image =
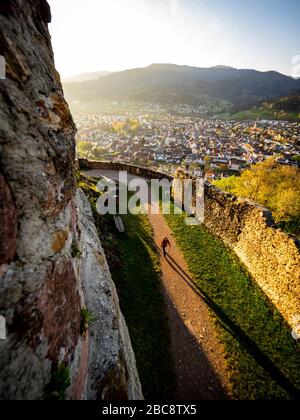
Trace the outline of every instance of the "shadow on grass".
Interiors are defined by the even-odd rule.
[[[247,351],[256,361],[261,366],[265,369],[272,378],[274,380],[294,399],[300,400],[300,392],[266,355],[262,352],[254,341],[235,323],[228,317],[221,307],[214,303],[214,301],[210,298],[206,292],[202,290],[199,286],[195,284],[193,280],[176,262],[168,253],[166,259],[173,270],[177,272],[180,276],[188,285],[208,306],[215,314],[221,322],[221,324]]]

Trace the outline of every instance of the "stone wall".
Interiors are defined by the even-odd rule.
[[[94,314],[95,320],[90,328],[89,346],[90,350],[89,361],[89,371],[86,390],[86,399],[120,400],[129,399],[137,400],[142,398],[142,392],[136,368],[135,359],[125,321],[120,309],[119,302],[115,286],[112,280],[106,258],[97,233],[90,205],[83,192],[79,190],[76,197],[78,215],[77,234],[77,242],[81,257],[76,259],[76,271],[81,283],[84,295],[85,304],[90,313]]]
[[[84,199],[76,200],[75,163],[75,126],[64,98],[59,76],[55,69],[48,27],[51,17],[50,8],[45,0],[0,0],[0,54],[6,58],[6,80],[0,80],[0,315],[6,318],[7,340],[0,340],[0,399],[43,399],[49,392],[49,383],[54,386],[53,379],[59,367],[64,366],[69,370],[71,383],[64,395],[69,399],[117,397],[139,399],[142,395],[129,335],[120,311],[114,288],[103,255],[93,262],[95,271],[88,269],[90,261],[86,239],[80,222],[87,212],[81,205]],[[81,334],[82,308],[89,307],[90,295],[85,284],[103,294],[106,305],[93,308],[97,318],[97,330],[91,344],[88,334]],[[73,255],[74,242],[79,241],[82,251],[81,257]],[[99,238],[94,238],[94,247],[100,252]],[[60,390],[54,388],[49,397],[57,397]],[[92,393],[89,386],[97,390]]]
[[[223,192],[206,182],[205,187],[205,225],[236,253],[257,283],[289,324],[294,327],[293,319],[300,316],[300,248],[299,241],[294,237],[286,234],[279,229],[275,228],[271,212],[248,200],[242,199]],[[145,168],[109,162],[91,162],[80,160],[80,164],[83,168],[96,169],[126,170],[130,173],[148,178],[165,178],[164,174],[152,171]]]
[[[173,177],[157,171],[144,167],[123,163],[119,162],[99,161],[90,161],[86,159],[79,159],[79,167],[83,170],[95,170],[99,169],[102,170],[125,171],[129,173],[138,177],[143,177],[151,179],[161,179],[165,178],[171,180],[173,179]]]
[[[223,192],[207,183],[205,197],[205,225],[222,239],[226,245],[233,249],[255,280],[271,301],[278,309],[286,321],[294,328],[293,319],[300,316],[300,263],[299,242],[295,237],[286,234],[280,229],[275,228],[271,212],[264,208],[248,200],[242,199]]]

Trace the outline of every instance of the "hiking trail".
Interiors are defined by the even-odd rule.
[[[156,215],[149,214],[149,218],[153,229],[155,242],[160,252],[160,259],[163,289],[167,305],[167,313],[171,338],[171,349],[176,377],[176,398],[182,400],[217,400],[230,398],[228,376],[223,348],[217,336],[216,328],[206,305],[195,291],[188,268],[183,255],[177,244],[169,227],[162,214]],[[168,250],[168,256],[164,258],[160,249],[161,240],[165,235],[170,240],[171,246]]]

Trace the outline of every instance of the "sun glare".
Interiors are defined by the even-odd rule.
[[[222,33],[225,29],[225,23],[212,16],[190,13],[179,0],[116,0],[112,1],[104,0],[86,0],[82,8],[82,0],[72,0],[72,10],[68,0],[50,0],[54,15],[53,21],[50,27],[54,45],[61,46],[62,40],[67,47],[63,50],[55,47],[55,53],[57,65],[63,76],[67,76],[86,71],[108,70],[112,71],[149,65],[154,62],[170,62],[178,64],[187,64],[207,66],[214,65],[225,60],[226,46],[223,41],[222,49],[218,48]]]

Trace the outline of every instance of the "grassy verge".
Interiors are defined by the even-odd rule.
[[[132,215],[122,216],[126,231],[123,235],[117,233],[112,216],[100,216],[96,211],[96,204],[99,194],[96,188],[97,180],[77,174],[78,187],[82,189],[88,197],[93,211],[96,224],[101,239],[114,281],[118,290],[122,311],[125,317],[136,357],[138,370],[142,385],[145,398],[149,400],[164,400],[172,398],[174,379],[172,361],[169,351],[170,347],[169,334],[167,323],[165,302],[161,285],[159,260],[154,241],[152,229],[147,216],[140,215],[136,216]]]
[[[240,399],[292,399],[300,388],[300,360],[299,345],[291,338],[291,332],[278,312],[267,300],[264,294],[252,280],[235,255],[226,247],[203,226],[187,227],[184,221],[184,216],[178,216],[170,214],[166,219],[174,234],[184,254],[195,283],[210,308],[217,323],[221,339],[225,346],[227,359],[235,398]]]

